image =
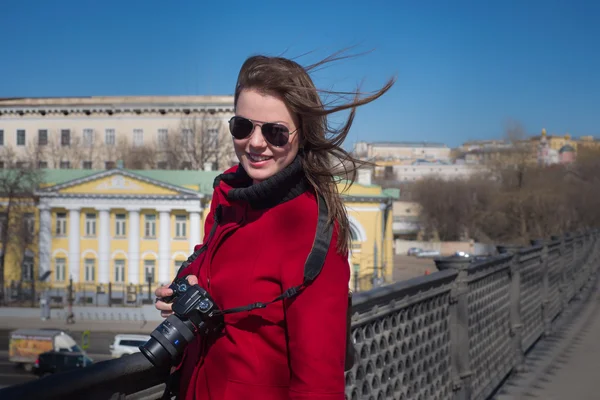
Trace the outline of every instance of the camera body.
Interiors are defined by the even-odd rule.
[[[198,285],[190,285],[184,278],[178,278],[170,286],[174,294],[162,300],[168,302],[174,301],[172,308],[173,313],[162,322],[151,334],[151,338],[139,348],[146,358],[155,366],[163,366],[176,363],[180,358],[186,346],[198,335],[204,336],[221,333],[224,325],[223,316],[208,292]]]

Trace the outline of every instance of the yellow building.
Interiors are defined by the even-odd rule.
[[[541,135],[537,136],[532,136],[529,140],[532,145],[532,151],[536,151],[541,141],[544,140],[548,143],[549,148],[558,152],[562,148],[567,145],[573,147],[577,152],[578,141],[572,138],[570,134],[560,135],[547,135],[546,129],[542,129]]]
[[[7,264],[5,282],[24,280],[41,276],[50,271],[48,280],[38,284],[50,289],[51,297],[63,297],[72,279],[76,304],[138,303],[149,298],[147,288],[171,281],[180,265],[192,252],[194,246],[202,241],[204,220],[209,209],[213,181],[217,171],[130,170],[117,168],[109,170],[44,170],[44,185],[38,192],[39,200],[36,211],[32,214],[38,237],[35,267],[27,273],[15,256]],[[382,190],[380,186],[355,184],[344,195],[349,214],[353,243],[349,260],[352,270],[354,288],[354,277],[359,277],[361,289],[369,289],[375,274],[380,280],[391,281],[393,265],[391,203],[397,192]]]

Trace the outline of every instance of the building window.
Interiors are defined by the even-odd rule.
[[[175,220],[176,239],[177,238],[185,238],[186,236],[186,228],[187,216],[185,215],[176,215]]]
[[[7,221],[7,213],[5,212],[1,212],[0,215],[0,240],[4,239],[3,238],[4,232],[8,230]]]
[[[26,131],[24,130],[17,130],[17,146],[25,146],[26,140]]]
[[[84,129],[83,132],[83,143],[85,147],[92,147],[94,143],[94,133],[93,129]]]
[[[126,215],[124,214],[116,214],[115,217],[115,236],[120,237],[122,237],[126,235]]]
[[[185,161],[181,163],[181,169],[184,170],[190,170],[192,165],[191,162],[187,161]]]
[[[33,267],[34,269],[33,259],[34,258],[30,256],[26,254],[25,254],[23,259],[22,266],[22,281],[28,282],[32,281],[34,274]]]
[[[48,168],[48,162],[44,161],[39,161],[38,164],[38,168],[40,169],[44,169]]]
[[[159,161],[157,164],[157,169],[162,170],[166,170],[167,168],[167,162],[165,161]]]
[[[57,213],[56,216],[56,231],[55,229],[56,236],[66,236],[67,232],[67,218],[66,213]]]
[[[90,282],[94,282],[95,280],[95,259],[92,259],[86,258],[84,263],[85,275],[85,281]]]
[[[157,137],[158,141],[158,144],[162,147],[167,146],[168,142],[168,130],[166,129],[160,129],[159,128]]]
[[[44,146],[48,145],[48,132],[49,131],[40,129],[39,131],[38,129],[38,145],[40,146]]]
[[[218,141],[219,130],[216,128],[211,128],[207,130],[208,137],[209,139],[209,143],[216,143],[217,139]]]
[[[83,161],[82,165],[83,169],[92,169],[93,163],[92,161]]]
[[[61,145],[64,146],[69,146],[70,144],[70,137],[71,137],[69,129],[64,129],[62,130],[61,131]]]
[[[60,169],[70,169],[71,166],[69,161],[61,161],[60,164]]]
[[[110,169],[114,169],[116,167],[116,163],[112,161],[106,161],[105,164],[105,169],[109,170]]]
[[[124,277],[125,275],[125,260],[119,259],[114,261],[114,282],[117,283],[124,283],[125,281]]]
[[[0,146],[3,146],[4,144],[4,130],[0,130]]]
[[[154,282],[155,280],[155,273],[154,275],[155,269],[155,260],[146,260],[144,261],[144,265],[145,277],[144,275],[145,282],[149,282],[147,281]]]
[[[19,169],[23,169],[27,167],[28,165],[28,163],[24,161],[17,161],[16,164],[16,168]]]
[[[85,231],[86,236],[90,236],[92,237],[96,235],[96,214],[94,213],[86,213],[85,216]]]
[[[185,146],[191,146],[193,142],[193,131],[190,129],[183,129],[182,132],[182,145]]]
[[[32,236],[35,232],[35,221],[34,214],[32,213],[25,213],[23,216],[23,228],[25,233]]]
[[[138,147],[143,145],[143,130],[141,129],[134,129],[133,132],[133,145]]]
[[[0,161],[0,169],[4,169],[5,167],[5,163],[4,161]]]
[[[156,235],[156,215],[152,214],[145,214],[145,237],[148,238],[154,238]]]
[[[174,269],[172,275],[174,278],[179,270],[179,269],[184,261],[185,260],[175,260],[174,263]]]
[[[115,130],[113,129],[106,129],[105,132],[105,144],[108,145],[112,146],[115,145]]]
[[[59,281],[60,282],[65,281],[66,269],[66,259],[64,258],[56,258],[55,261],[55,281]]]

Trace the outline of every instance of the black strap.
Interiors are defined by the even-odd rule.
[[[243,306],[220,311],[215,314],[220,315],[251,311],[255,309],[264,308],[269,305],[276,302],[291,298],[297,295],[315,279],[322,270],[331,241],[333,232],[333,224],[328,224],[328,208],[325,200],[321,194],[317,194],[318,212],[318,222],[315,237],[312,248],[305,263],[304,270],[304,277],[302,285],[291,287],[274,299],[268,302],[258,302]]]
[[[246,306],[233,308],[217,312],[216,315],[222,315],[250,311],[255,309],[264,308],[273,303],[291,298],[297,295],[318,276],[322,269],[330,246],[333,230],[333,224],[328,224],[328,208],[325,199],[319,194],[317,194],[318,212],[318,220],[315,237],[312,248],[305,263],[304,270],[304,279],[301,285],[292,287],[271,301],[266,303],[260,302],[250,304]],[[204,244],[189,257],[181,266],[178,271],[177,276],[199,256],[206,250],[208,245],[216,230],[216,228],[221,218],[222,207],[219,205],[216,210],[214,218],[214,223],[207,239]],[[176,380],[175,376],[171,376],[169,381],[166,386],[162,400],[170,398],[174,384]]]

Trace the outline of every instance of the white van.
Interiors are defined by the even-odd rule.
[[[114,341],[109,347],[110,353],[113,358],[117,358],[121,357],[125,355],[129,355],[140,351],[139,346],[143,345],[150,339],[150,335],[123,334],[119,334],[115,336]]]

